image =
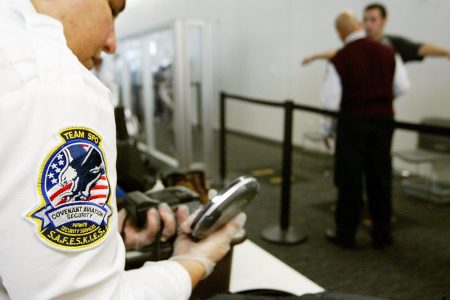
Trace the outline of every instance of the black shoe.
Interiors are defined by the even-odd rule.
[[[381,238],[373,238],[372,244],[373,248],[379,250],[383,250],[387,247],[391,245],[392,245],[393,241],[390,235],[385,237]]]
[[[325,235],[328,241],[336,245],[349,249],[355,248],[355,241],[354,237],[348,237],[340,236],[335,232],[337,231],[330,229],[325,230]]]
[[[392,238],[389,230],[376,230],[372,229],[370,232],[372,239],[372,245],[374,249],[382,250],[391,245],[392,245]]]

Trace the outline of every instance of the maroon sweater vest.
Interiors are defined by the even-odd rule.
[[[395,69],[395,50],[366,38],[357,40],[348,44],[336,54],[331,61],[339,74],[342,86],[342,95],[340,112],[342,116],[361,117],[384,117],[393,116],[393,85]]]

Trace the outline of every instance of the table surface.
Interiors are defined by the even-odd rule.
[[[290,293],[299,296],[306,294],[313,294],[323,292],[324,289],[289,266],[268,252],[249,240],[247,240],[241,244],[234,247],[231,276],[230,291],[234,293],[247,290],[264,289],[268,289],[277,290]]]

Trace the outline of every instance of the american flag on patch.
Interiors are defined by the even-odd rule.
[[[105,175],[102,175],[100,178],[92,188],[90,193],[90,197],[86,200],[100,205],[104,205],[107,199],[109,192],[109,187],[107,179]]]
[[[78,143],[60,149],[48,165],[45,176],[45,188],[47,197],[53,207],[59,206],[74,200],[75,195],[73,192],[83,181],[71,164],[76,158],[86,161],[86,159],[92,151],[99,151],[89,144]],[[93,175],[92,181],[91,179],[84,189],[87,197],[83,200],[103,206],[107,200],[110,192],[109,184],[106,176],[104,167],[102,161],[102,165],[96,169],[97,175]]]

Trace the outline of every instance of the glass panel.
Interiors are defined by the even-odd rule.
[[[122,93],[121,102],[126,109],[127,127],[129,134],[140,142],[147,144],[145,126],[144,104],[142,80],[142,47],[140,39],[128,39],[119,45],[118,53],[121,61],[122,71],[128,73],[121,75],[126,77],[126,80],[121,80],[121,87]]]
[[[172,27],[169,25],[163,29],[123,40],[118,43],[117,55],[109,62],[115,67],[108,71],[115,82],[116,95],[121,95],[114,100],[126,108],[127,127],[129,135],[133,137],[146,146],[152,156],[172,166],[180,165],[185,167],[194,162],[205,163],[205,157],[212,156],[210,152],[206,154],[204,141],[213,141],[205,134],[211,131],[210,115],[204,114],[205,110],[211,110],[210,102],[205,102],[203,98],[206,94],[213,102],[212,89],[204,89],[212,84],[212,74],[203,64],[210,65],[209,60],[205,61],[205,56],[210,57],[210,51],[204,49],[205,45],[205,35],[204,26],[202,22],[176,21]],[[174,85],[177,78],[177,86]]]
[[[150,58],[153,86],[153,127],[155,130],[155,149],[172,157],[176,156],[175,147],[174,120],[175,101],[174,100],[174,72],[173,68],[174,52],[173,30],[163,30],[149,35],[146,40],[148,41],[148,54]]]
[[[202,50],[203,36],[201,27],[192,25],[188,27],[187,48],[187,54],[189,62],[190,76],[190,95],[191,103],[188,104],[189,106],[191,124],[192,130],[194,162],[203,162],[204,158],[203,147],[203,115],[202,117],[203,109],[202,81],[203,55]]]

